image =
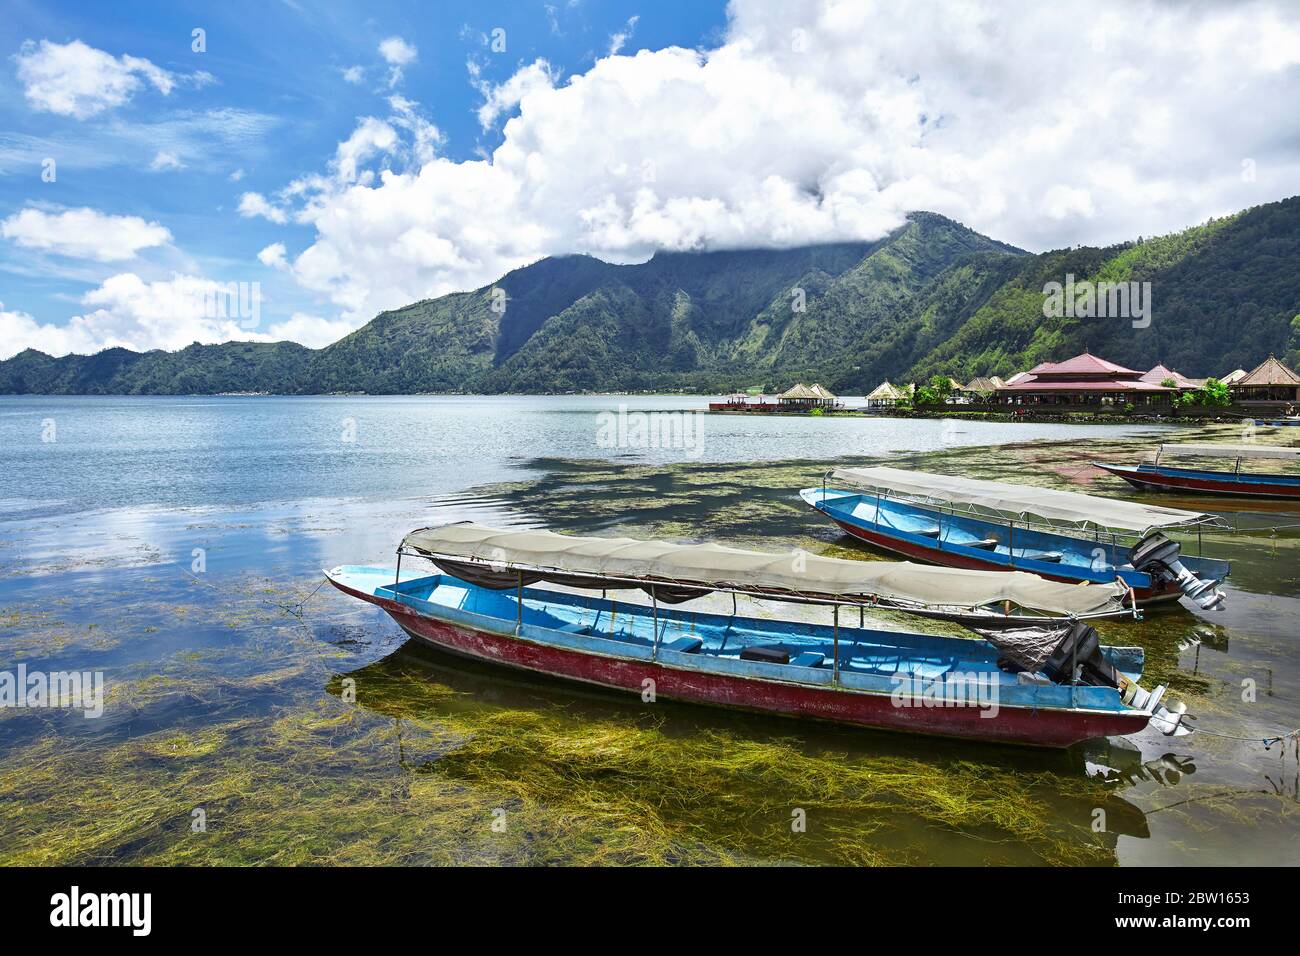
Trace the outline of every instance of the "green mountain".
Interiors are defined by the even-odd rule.
[[[424,301],[379,315],[364,327],[323,349],[311,350],[291,343],[195,345],[175,353],[111,349],[93,356],[51,357],[30,349],[0,364],[0,393],[173,394],[250,391],[290,393],[539,392],[660,389],[718,391],[759,384],[775,390],[797,379],[816,380],[841,393],[861,393],[885,378],[913,381],[942,371],[964,381],[976,375],[1002,375],[1088,349],[1124,364],[1146,369],[1160,360],[1190,376],[1221,374],[1237,366],[1251,367],[1271,351],[1295,366],[1300,354],[1300,197],[1255,208],[1172,235],[1104,248],[1077,248],[1030,255],[933,213],[917,213],[883,240],[782,249],[658,254],[645,263],[618,266],[586,256],[553,257],[513,271],[489,287]],[[1141,329],[1125,318],[1044,318],[1044,286],[1069,274],[1077,281],[1150,283],[1151,324]]]

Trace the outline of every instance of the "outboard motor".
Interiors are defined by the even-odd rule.
[[[1095,629],[1082,621],[1056,628],[989,629],[973,628],[1001,652],[999,667],[1024,674],[1039,674],[1056,684],[1068,685],[1072,683],[1117,688],[1125,705],[1151,713],[1151,721],[1166,736],[1183,736],[1192,733],[1192,728],[1184,722],[1187,707],[1181,702],[1168,709],[1161,702],[1167,689],[1162,684],[1150,692],[1115,669],[1102,652],[1099,637]]]
[[[1154,581],[1166,580],[1175,582],[1184,594],[1195,601],[1202,609],[1209,610],[1222,607],[1226,595],[1218,586],[1219,582],[1215,580],[1202,581],[1181,563],[1179,544],[1159,532],[1153,532],[1132,548],[1129,555],[1130,561],[1134,569],[1148,573]]]

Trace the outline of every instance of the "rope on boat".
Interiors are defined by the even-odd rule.
[[[310,601],[326,582],[326,579],[322,579],[312,591],[305,597],[301,600],[290,604],[284,604],[263,598],[263,603],[282,609],[288,614],[297,618],[302,619],[305,605]]]
[[[302,620],[305,606],[315,595],[327,581],[323,578],[308,595],[299,601],[288,604],[273,601],[262,597],[262,603],[282,610],[289,615]],[[194,581],[220,593],[221,589],[195,574],[189,573],[190,578]]]
[[[1207,730],[1197,727],[1194,732],[1198,734],[1203,734],[1228,739],[1262,743],[1265,750],[1269,750],[1273,745],[1290,740],[1300,740],[1300,727],[1287,733],[1264,737],[1232,734]]]
[[[1246,535],[1260,533],[1266,533],[1275,534],[1279,531],[1300,528],[1300,523],[1293,523],[1271,526],[1263,526],[1242,528],[1234,522],[1231,533],[1238,535]]]

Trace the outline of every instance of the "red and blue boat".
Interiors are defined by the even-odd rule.
[[[1243,461],[1262,459],[1300,462],[1300,449],[1266,444],[1212,444],[1165,444],[1158,447],[1154,462],[1135,465],[1121,465],[1093,462],[1094,466],[1120,477],[1138,489],[1239,497],[1300,500],[1300,474],[1271,473],[1267,474],[1243,470]],[[1171,458],[1212,459],[1219,462],[1233,461],[1232,470],[1170,466],[1164,461]]]
[[[463,523],[413,531],[401,544],[397,569],[344,566],[325,572],[336,589],[384,609],[412,638],[455,655],[636,695],[644,702],[674,700],[867,727],[1058,748],[1086,739],[1135,733],[1151,724],[1171,736],[1192,732],[1181,709],[1164,707],[1162,686],[1148,692],[1139,685],[1144,655],[1140,648],[1101,646],[1090,619],[1134,613],[1122,603],[1126,588],[1114,583],[1082,587],[1051,582],[1026,573],[1004,574],[819,557],[798,551],[777,555],[723,547],[508,530]],[[978,640],[870,627],[865,613],[878,607],[962,621],[981,635]],[[829,621],[818,623],[740,615],[737,598],[743,596],[795,604],[830,606]],[[732,595],[731,614],[698,607],[715,592]],[[438,573],[409,574],[412,557],[432,562]],[[629,589],[648,595],[651,603],[609,596]],[[541,582],[595,592],[601,596],[533,586]],[[842,611],[857,609],[857,624],[842,620]]]
[[[1218,516],[1058,490],[885,467],[836,469],[830,477],[848,488],[821,487],[801,490],[801,498],[852,537],[883,550],[953,568],[1031,572],[1049,580],[1077,583],[1122,583],[1138,606],[1190,597],[1203,609],[1222,607],[1226,595],[1218,585],[1231,571],[1228,561],[1184,555],[1170,533],[1227,527]]]

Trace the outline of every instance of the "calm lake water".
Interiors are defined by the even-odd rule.
[[[450,863],[1288,863],[1298,859],[1300,766],[1296,749],[1204,735],[1173,742],[1153,732],[1052,753],[944,742],[626,699],[449,660],[413,646],[383,613],[319,585],[319,569],[342,563],[389,563],[400,535],[414,527],[457,518],[585,532],[626,532],[818,551],[868,560],[796,499],[832,464],[878,458],[909,466],[1125,494],[1123,485],[1086,468],[1090,457],[1132,458],[1161,428],[874,419],[681,417],[668,448],[638,446],[639,412],[703,410],[705,397],[0,398],[0,671],[103,671],[108,689],[102,718],[60,710],[0,709],[0,859],[5,862]],[[1300,535],[1288,530],[1206,539],[1206,548],[1235,561],[1227,611],[1209,616],[1183,608],[1103,628],[1106,641],[1146,646],[1150,673],[1169,684],[1208,728],[1245,737],[1298,726]],[[1252,528],[1300,522],[1282,506],[1225,515]],[[807,814],[807,832],[791,831],[794,810]],[[347,677],[357,682],[356,703],[340,692]]]

